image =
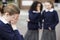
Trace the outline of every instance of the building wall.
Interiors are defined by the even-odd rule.
[[[27,4],[27,3],[26,1],[29,1],[30,4],[30,1],[37,1],[35,0],[22,0],[18,0],[18,4],[20,9],[29,9],[30,7],[30,5],[26,5],[22,5],[23,3],[23,1],[25,1],[26,3]],[[43,2],[47,1],[50,1],[55,2],[55,0],[37,0],[38,1],[45,3]]]

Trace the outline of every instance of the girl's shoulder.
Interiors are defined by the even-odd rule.
[[[52,10],[44,10],[41,12],[58,12],[54,9],[50,9]]]
[[[45,13],[47,11],[43,10],[42,11],[41,13]]]
[[[57,12],[58,11],[54,9],[53,12]]]

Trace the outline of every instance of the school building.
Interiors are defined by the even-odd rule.
[[[34,1],[39,1],[44,3],[46,1],[50,1],[56,3],[60,3],[60,0],[19,0],[15,1],[18,2],[19,7],[22,9],[26,9],[30,7],[30,6],[33,2]]]

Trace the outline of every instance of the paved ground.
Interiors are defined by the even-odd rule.
[[[28,17],[28,11],[26,10],[21,10],[21,12],[18,23],[17,24],[18,29],[22,35],[26,35],[25,34],[27,30],[27,21],[26,21]],[[59,23],[56,27],[57,40],[60,40],[60,21]],[[42,33],[42,31],[40,31],[39,35],[40,33],[39,37],[40,35],[39,40],[40,40]],[[60,20],[60,11],[58,11],[59,18]]]

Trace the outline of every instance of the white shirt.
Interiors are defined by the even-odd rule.
[[[3,17],[0,17],[0,20],[5,24],[10,23],[3,18]],[[13,30],[17,30],[17,29],[16,25],[12,25]]]
[[[0,17],[0,20],[5,24],[10,23],[3,18],[3,17]]]
[[[44,11],[49,12],[47,11],[53,12],[55,10],[53,8],[49,10],[47,9]]]

